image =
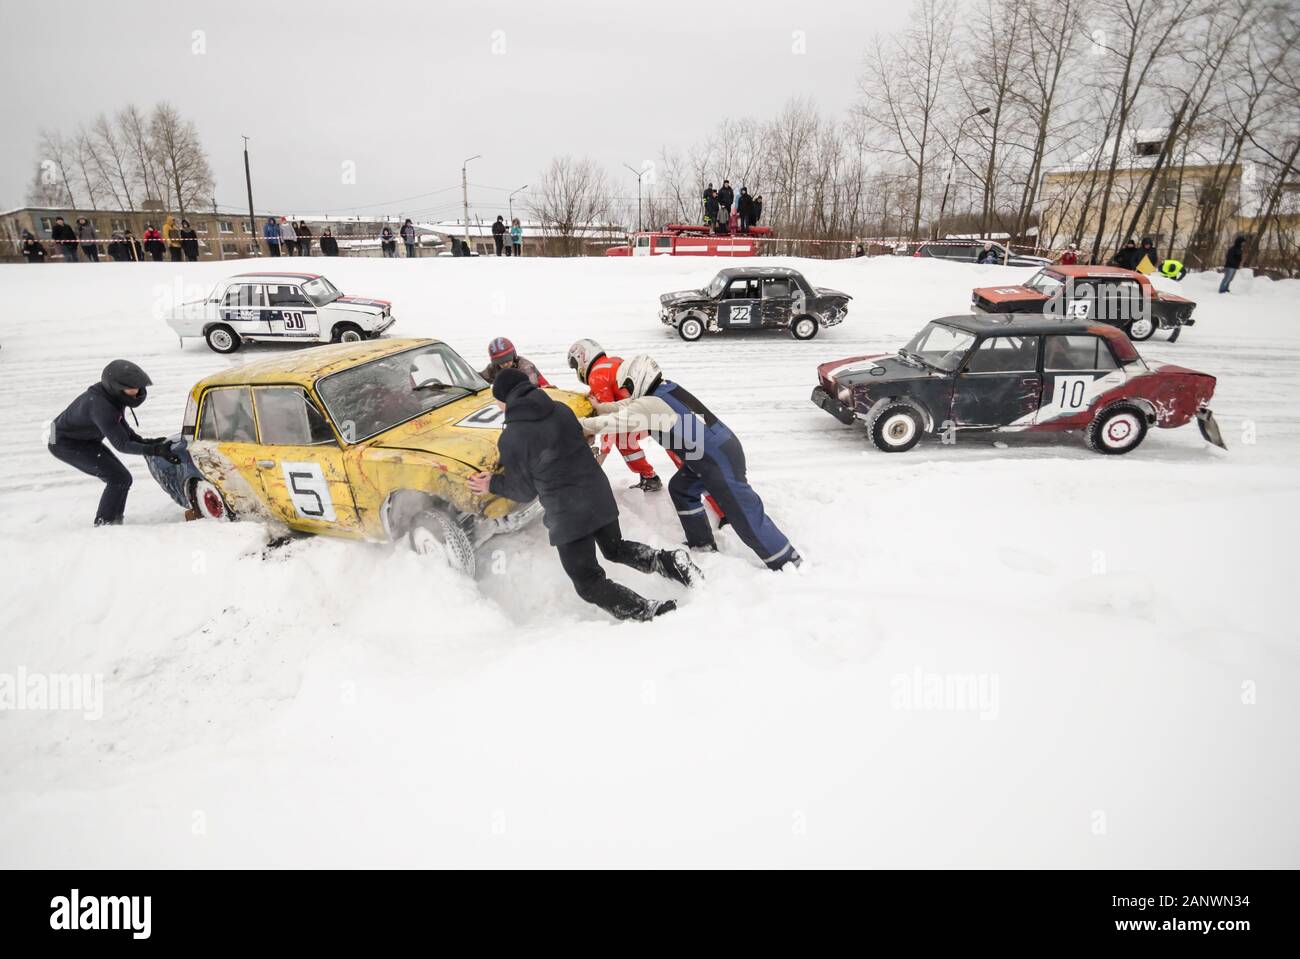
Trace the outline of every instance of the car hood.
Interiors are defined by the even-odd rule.
[[[842,298],[847,301],[852,299],[851,296],[840,291],[830,288],[818,287],[814,287],[814,292],[817,296],[826,297],[837,297]]]
[[[1048,299],[1047,295],[1023,285],[1003,285],[1001,286],[977,288],[973,290],[973,294],[987,302],[994,303],[1013,301],[1037,300],[1044,301]]]
[[[929,379],[937,377],[942,378],[945,374],[926,368],[919,367],[903,361],[897,354],[877,354],[847,358],[820,365],[818,369],[819,379],[834,387],[868,386],[875,384]]]
[[[328,308],[352,312],[357,312],[372,315],[380,315],[391,308],[391,303],[387,301],[362,297],[342,296],[328,304]]]
[[[485,390],[431,411],[382,433],[371,441],[372,448],[422,452],[457,461],[474,470],[494,470],[499,464],[498,442],[502,420],[489,392]],[[594,412],[585,395],[559,389],[546,389],[547,394],[568,406],[579,416],[590,416]]]
[[[663,294],[660,298],[661,305],[668,306],[683,303],[699,301],[708,298],[703,290],[689,290]]]

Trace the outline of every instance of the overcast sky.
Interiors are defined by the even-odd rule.
[[[663,145],[688,146],[723,116],[772,117],[791,96],[810,96],[827,114],[841,114],[854,100],[862,53],[874,32],[899,27],[906,15],[906,3],[767,0],[626,3],[613,0],[462,2],[243,2],[0,0],[0,111],[7,148],[0,169],[0,209],[22,205],[35,162],[37,131],[44,126],[67,132],[132,102],[146,109],[165,98],[196,122],[215,171],[217,202],[235,209],[245,205],[241,134],[250,136],[255,206],[291,214],[403,213],[427,220],[459,216],[461,162],[475,153],[483,156],[470,164],[472,214],[504,213],[507,190],[535,182],[555,154],[589,155],[604,165],[617,188],[635,197],[635,178],[620,166],[655,159]],[[344,162],[354,163],[355,183],[344,183]],[[804,53],[795,52],[801,30]]]

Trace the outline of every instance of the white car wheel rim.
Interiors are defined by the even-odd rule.
[[[813,328],[813,321],[809,320],[801,320],[796,327],[796,331],[801,338],[806,338],[811,335]]]
[[[701,333],[702,329],[698,320],[691,319],[684,322],[682,330],[685,336],[690,339],[697,338]]]
[[[1131,444],[1138,433],[1139,425],[1136,418],[1130,414],[1122,414],[1112,418],[1104,427],[1104,440],[1109,447],[1118,449],[1123,448]]]
[[[214,346],[220,349],[226,349],[230,347],[232,342],[230,334],[223,330],[218,330],[211,333],[211,340]]]
[[[1152,326],[1152,321],[1148,319],[1142,319],[1134,322],[1131,327],[1132,335],[1141,338],[1145,338],[1151,332]]]
[[[898,414],[887,419],[883,427],[882,434],[889,445],[898,446],[903,445],[910,441],[916,432],[916,424],[912,418],[904,414]]]
[[[359,342],[362,338],[360,333],[350,330],[343,333],[340,338],[342,342],[348,343]]]

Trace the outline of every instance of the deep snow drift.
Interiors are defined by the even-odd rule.
[[[1176,289],[1200,302],[1197,324],[1171,345],[1159,334],[1141,352],[1218,375],[1215,408],[1231,452],[1212,450],[1193,427],[1156,432],[1131,456],[1099,457],[1077,436],[966,437],[888,457],[808,402],[817,362],[899,346],[928,319],[965,309],[972,286],[1018,281],[1031,271],[906,259],[776,260],[855,297],[846,323],[803,344],[776,333],[682,342],[657,320],[657,293],[701,285],[726,261],[691,259],[446,259],[0,267],[0,551],[0,674],[103,674],[103,712],[0,710],[0,865],[542,864],[1177,865],[1299,864],[1300,665],[1295,614],[1300,466],[1300,283],[1238,278],[1233,295],[1217,296],[1214,276],[1192,276]],[[125,527],[88,529],[100,487],[47,454],[41,428],[115,356],[141,362],[156,383],[140,414],[145,436],[177,430],[186,391],[200,376],[278,347],[219,357],[195,340],[181,349],[157,313],[177,294],[200,295],[227,273],[277,266],[320,269],[345,292],[393,299],[399,335],[436,335],[479,362],[492,335],[506,334],[552,378],[574,386],[562,359],[571,340],[590,335],[624,356],[648,350],[743,438],[755,488],[807,560],[802,570],[769,574],[725,531],[722,554],[702,560],[709,581],[692,594],[617,566],[613,576],[652,595],[679,597],[680,611],[653,624],[616,625],[575,597],[539,527],[494,545],[476,583],[457,579],[402,551],[315,538],[264,554],[265,533],[253,524],[186,523],[137,460]],[[628,536],[666,545],[680,538],[669,499],[626,490],[633,478],[615,457],[607,462]]]

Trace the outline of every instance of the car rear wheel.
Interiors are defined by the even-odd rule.
[[[790,327],[793,337],[797,340],[809,340],[816,336],[819,325],[816,318],[808,315],[802,315],[794,318]]]
[[[1109,408],[1096,417],[1088,430],[1087,436],[1090,447],[1101,454],[1118,455],[1130,452],[1140,445],[1146,434],[1148,427],[1145,413],[1135,405],[1124,403]]]
[[[445,513],[431,509],[422,511],[412,521],[408,534],[409,547],[419,555],[432,557],[455,571],[470,577],[474,576],[476,559],[473,546],[465,532]]]
[[[690,342],[694,342],[700,339],[704,332],[704,325],[697,317],[687,317],[681,321],[678,327],[679,336],[685,341]]]
[[[1130,339],[1136,342],[1141,342],[1150,338],[1158,327],[1153,317],[1143,317],[1130,322],[1127,332]]]
[[[190,484],[189,495],[192,507],[201,518],[215,520],[234,520],[235,516],[226,503],[222,495],[215,485],[204,479],[195,479]]]
[[[904,452],[914,447],[921,437],[923,430],[922,417],[916,409],[909,405],[900,403],[887,407],[871,422],[870,435],[873,442],[882,452]]]
[[[208,329],[204,337],[210,349],[220,354],[229,354],[238,350],[241,344],[241,339],[230,326],[219,324]]]
[[[333,338],[334,342],[348,343],[354,343],[361,342],[366,336],[359,326],[351,323],[340,323],[335,326],[333,332]]]

